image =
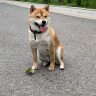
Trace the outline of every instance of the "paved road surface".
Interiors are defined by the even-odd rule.
[[[28,68],[32,66],[32,56],[28,40],[28,25],[27,20],[29,12],[29,9],[13,6],[12,5],[0,4],[0,96],[96,96],[96,21],[94,20],[90,20],[73,17],[69,16],[52,13],[51,14],[51,21],[52,19],[51,25],[55,30],[64,48],[64,54],[65,70],[59,70],[59,66],[56,65],[54,71],[48,71],[48,66],[46,67],[42,67],[42,65],[39,60],[39,68],[36,73],[32,76],[26,75],[25,72]]]

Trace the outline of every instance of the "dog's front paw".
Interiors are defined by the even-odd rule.
[[[52,63],[49,67],[49,70],[54,70],[54,65]]]
[[[64,69],[64,65],[63,61],[60,65],[60,69],[63,70]]]
[[[34,65],[32,67],[33,70],[37,69],[37,67],[38,66]]]

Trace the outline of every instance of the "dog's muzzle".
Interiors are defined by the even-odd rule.
[[[46,21],[42,21],[42,25],[45,25],[46,23]]]
[[[35,25],[39,27],[42,33],[46,32],[46,21],[44,20],[40,22],[42,23],[38,24],[36,21],[35,24]]]
[[[39,24],[36,22],[35,21],[35,25],[39,27],[40,29],[40,26],[45,26],[46,25],[46,21],[43,20],[41,24]]]

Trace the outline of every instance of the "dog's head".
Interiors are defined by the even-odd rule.
[[[29,17],[28,21],[30,26],[31,26],[32,30],[40,31],[44,33],[45,31],[46,33],[46,30],[48,27],[50,23],[50,18],[49,9],[49,5],[47,5],[43,8],[35,8],[34,5],[31,5]]]

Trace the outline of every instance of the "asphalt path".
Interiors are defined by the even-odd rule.
[[[27,8],[23,8],[10,5],[2,4],[0,4],[0,96],[96,96],[96,20],[91,20],[75,17],[53,13],[50,13],[51,19],[51,26],[53,27],[57,34],[60,40],[62,45],[64,48],[64,58],[65,68],[64,70],[60,70],[58,65],[55,66],[55,70],[51,71],[48,70],[48,65],[47,67],[43,67],[41,62],[39,60],[38,65],[38,69],[34,75],[30,76],[25,73],[25,72],[28,68],[32,66],[33,61],[32,59],[32,55],[28,39],[28,19],[29,9]]]

